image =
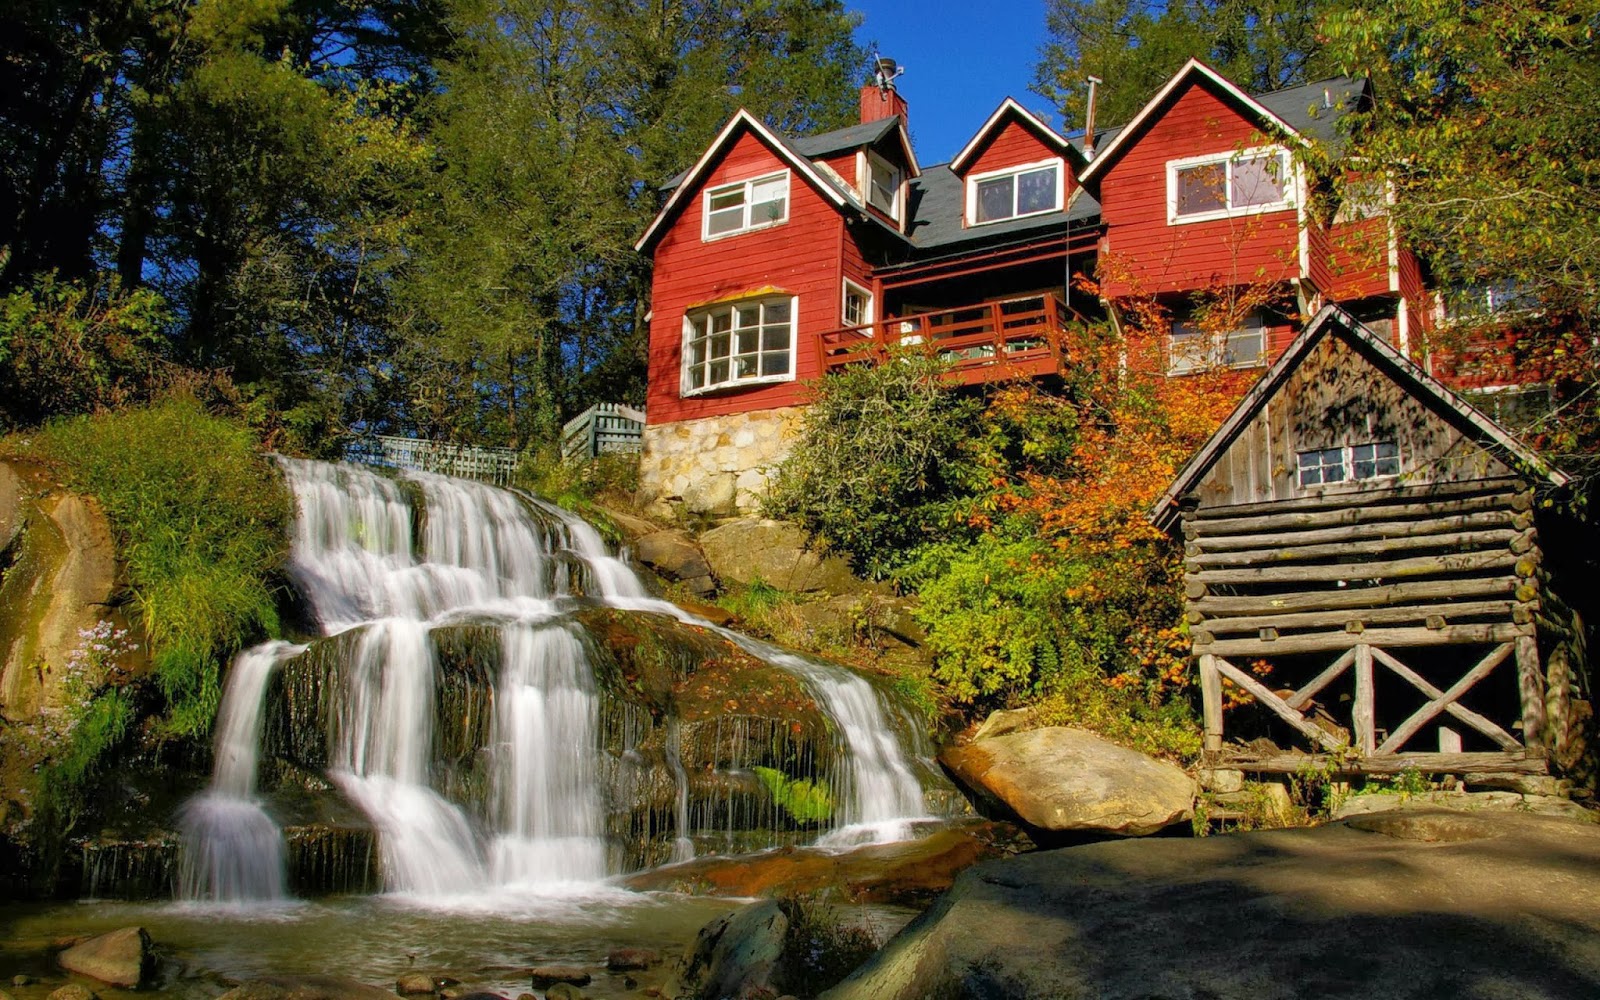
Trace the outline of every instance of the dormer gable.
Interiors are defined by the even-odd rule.
[[[693,166],[675,182],[671,194],[634,246],[637,251],[647,253],[692,198],[699,197],[707,177],[742,137],[751,136],[772,155],[771,171],[751,171],[751,177],[741,179],[757,186],[769,174],[775,177],[781,174],[792,178],[791,183],[806,183],[826,201],[841,211],[861,211],[861,201],[855,192],[820,168],[793,143],[767,127],[742,107],[736,112]],[[742,195],[746,200],[771,196],[765,189],[753,189]]]
[[[1086,163],[1080,150],[1009,96],[949,164],[949,170],[963,182],[963,217],[967,226],[978,226],[1006,220],[1061,211],[1069,204],[1078,172]]]
[[[794,147],[811,158],[820,171],[851,189],[858,201],[882,222],[904,232],[909,185],[921,172],[902,116],[892,115],[839,130],[793,140]]]

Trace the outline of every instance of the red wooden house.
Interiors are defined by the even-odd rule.
[[[1061,334],[1077,316],[1125,318],[1128,297],[1155,298],[1173,317],[1167,363],[1174,376],[1206,365],[1265,366],[1292,339],[1301,318],[1334,301],[1410,354],[1432,317],[1420,266],[1393,238],[1381,183],[1336,204],[1329,180],[1311,175],[1303,149],[1326,150],[1319,162],[1337,162],[1340,118],[1365,107],[1371,96],[1364,81],[1341,78],[1267,94],[1249,95],[1205,65],[1192,60],[1125,126],[1071,141],[1007,98],[947,165],[920,166],[909,139],[906,103],[891,83],[862,89],[860,125],[799,139],[780,135],[742,110],[732,118],[693,166],[671,183],[664,206],[636,245],[654,261],[647,412],[640,485],[647,498],[700,513],[750,507],[786,449],[809,382],[842,365],[882,358],[893,345],[919,345],[952,361],[952,377],[967,383],[1055,374],[1061,363]],[[1237,316],[1236,330],[1204,334],[1188,320],[1193,297],[1245,289],[1260,306]],[[1099,274],[1099,296],[1074,290],[1070,277]]]

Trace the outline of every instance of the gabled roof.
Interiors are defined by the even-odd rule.
[[[1326,305],[1289,345],[1283,354],[1250,390],[1218,430],[1188,462],[1150,511],[1149,520],[1163,530],[1168,530],[1179,513],[1178,502],[1197,487],[1201,480],[1321,341],[1328,336],[1339,337],[1356,349],[1366,360],[1433,411],[1440,414],[1484,448],[1516,468],[1528,470],[1558,487],[1568,484],[1569,477],[1551,465],[1497,423],[1472,406],[1338,306]]]
[[[813,159],[839,152],[874,146],[892,133],[898,138],[910,175],[915,176],[921,173],[904,122],[899,115],[892,115],[885,118],[824,133],[796,138],[792,142],[795,149],[804,155]]]
[[[742,133],[747,132],[754,135],[772,150],[775,155],[811,184],[828,200],[841,209],[862,207],[854,192],[820,170],[789,140],[768,128],[742,107],[733,116],[693,166],[681,177],[667,200],[635,245],[635,250],[642,251],[651,244],[664,225],[681,208],[686,196]]]
[[[1064,155],[1069,152],[1075,155],[1079,166],[1083,164],[1082,152],[1012,98],[1007,97],[949,164],[950,170],[958,175],[962,174],[972,158],[982,149],[985,143],[1011,120],[1017,120]]]
[[[1088,183],[1131,147],[1160,116],[1168,101],[1190,82],[1208,83],[1232,100],[1261,126],[1306,144],[1332,137],[1334,122],[1353,106],[1338,101],[1339,94],[1359,96],[1365,93],[1365,83],[1342,77],[1254,97],[1200,60],[1191,58],[1135,116],[1100,150],[1080,175],[1081,182]],[[1324,87],[1328,90],[1330,108],[1320,115],[1313,110],[1313,104],[1322,105]]]

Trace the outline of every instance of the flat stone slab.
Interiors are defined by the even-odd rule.
[[[1429,998],[1593,998],[1600,988],[1600,825],[1519,813],[1420,809],[1371,814],[1328,826],[1209,837],[1111,841],[982,863],[962,874],[948,894],[841,985],[823,995],[828,1000],[911,1000],[915,998],[1168,998],[1172,1000],[1285,1000],[1302,997],[1409,1000]]]

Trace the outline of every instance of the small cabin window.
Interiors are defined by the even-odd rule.
[[[868,204],[881,211],[892,219],[899,220],[899,195],[901,184],[900,172],[880,156],[872,153],[867,153],[867,196]]]
[[[1313,449],[1301,451],[1297,453],[1298,481],[1300,487],[1314,487],[1349,481],[1368,480],[1399,475],[1400,465],[1397,443],[1390,441],[1383,441],[1323,449]]]
[[[1060,182],[1060,160],[1043,163],[1036,163],[973,176],[968,179],[967,198],[969,223],[977,225],[1057,211],[1062,207],[1062,186]]]
[[[685,317],[683,393],[689,395],[740,384],[788,380],[794,377],[794,347],[793,322],[798,303],[791,297],[740,301],[693,312]]]
[[[1168,223],[1186,223],[1295,207],[1292,163],[1287,151],[1279,147],[1265,147],[1228,153],[1185,158],[1168,162]]]
[[[869,324],[873,321],[872,303],[873,299],[872,294],[864,288],[846,279],[844,286],[842,317],[844,326],[853,327]]]
[[[709,189],[704,193],[704,218],[703,239],[710,240],[782,223],[787,220],[789,173],[785,172]]]

